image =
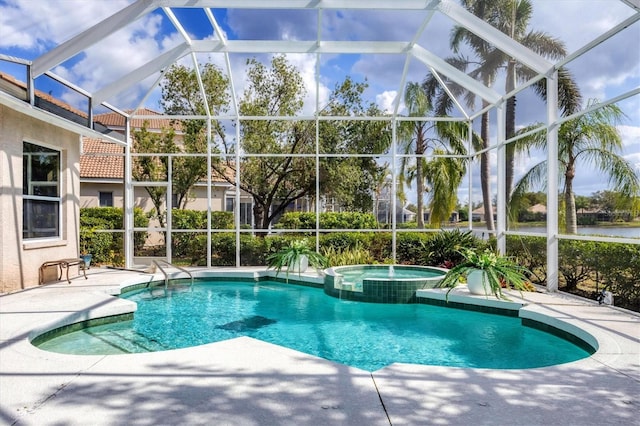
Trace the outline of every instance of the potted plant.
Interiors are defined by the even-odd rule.
[[[310,266],[317,269],[325,267],[327,263],[326,258],[322,255],[311,249],[306,238],[290,241],[289,245],[270,255],[267,258],[268,267],[276,269],[276,277],[284,267],[286,270],[287,281],[289,272],[296,272],[300,274],[305,271]]]
[[[81,228],[80,233],[80,248],[81,246],[80,254],[80,258],[82,258],[84,262],[84,268],[89,270],[92,259],[92,254],[89,252],[92,247],[92,240],[95,234],[95,228]]]
[[[502,293],[502,285],[513,287],[520,291],[528,291],[527,269],[514,262],[511,258],[499,255],[493,251],[488,249],[481,251],[469,249],[460,250],[464,260],[449,270],[438,286],[443,287],[449,287],[447,294],[460,283],[461,279],[466,278],[470,293],[484,295],[494,294],[496,298],[508,300]]]

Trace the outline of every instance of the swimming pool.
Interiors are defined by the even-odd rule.
[[[560,337],[522,325],[520,319],[516,318],[421,304],[374,304],[345,301],[325,295],[321,289],[270,281],[250,282],[213,281],[197,283],[192,289],[170,290],[166,297],[157,297],[160,291],[140,290],[122,296],[139,304],[134,320],[94,327],[59,336],[38,345],[42,349],[63,353],[84,354],[108,354],[155,351],[187,347],[225,340],[241,336],[248,336],[365,370],[374,371],[395,362],[431,365],[508,369],[541,367],[569,362],[588,357],[590,352]]]

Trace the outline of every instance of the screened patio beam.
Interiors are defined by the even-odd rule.
[[[153,0],[139,0],[101,21],[97,24],[78,34],[72,38],[34,60],[31,72],[33,78],[38,77],[61,63],[78,54],[112,34],[128,25],[157,8]]]
[[[552,64],[541,56],[532,51],[468,11],[466,9],[450,0],[446,0],[441,2],[437,9],[463,27],[467,29],[524,65],[537,73],[545,73],[552,68]]]
[[[135,70],[117,80],[113,83],[95,92],[93,98],[95,103],[98,104],[116,95],[126,89],[138,83],[153,74],[160,71],[174,63],[179,59],[190,53],[191,51],[187,43],[183,43],[164,53]]]
[[[425,49],[420,46],[414,46],[411,50],[411,54],[419,60],[440,73],[445,75],[450,79],[464,88],[470,91],[493,105],[500,100],[501,96],[495,91],[485,86],[481,83],[451,65],[444,60]]]
[[[436,8],[440,0],[372,0],[364,1],[342,0],[272,0],[268,1],[262,0],[235,0],[231,3],[227,0],[157,0],[158,5],[164,7],[199,8],[252,9],[342,9],[346,10],[353,9],[367,10],[371,9],[390,10],[428,10]]]
[[[358,41],[319,41],[314,40],[306,41],[278,40],[224,40],[192,40],[192,50],[199,53],[213,53],[217,52],[226,53],[340,53],[347,54],[351,53],[364,54],[400,54],[405,53],[411,48],[411,43],[407,42]]]

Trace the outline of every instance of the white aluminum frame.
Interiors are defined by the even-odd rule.
[[[144,117],[135,113],[127,114],[105,102],[149,77],[159,73],[154,84],[140,101],[139,109],[161,81],[163,69],[189,55],[197,72],[199,88],[204,93],[196,54],[214,52],[223,53],[231,88],[231,101],[235,113],[224,117],[214,116],[206,104],[206,116],[198,117],[207,120],[208,136],[207,163],[210,168],[212,152],[211,119],[227,119],[236,122],[236,140],[240,140],[239,122],[243,119],[266,119],[266,117],[240,117],[229,56],[233,53],[313,53],[316,58],[316,112],[319,108],[318,98],[320,75],[319,60],[321,54],[404,54],[406,59],[391,117],[331,117],[315,115],[308,117],[280,117],[286,120],[316,120],[316,151],[308,156],[316,157],[316,177],[318,173],[319,143],[318,125],[320,120],[386,119],[392,123],[392,188],[395,195],[397,180],[396,159],[400,157],[397,151],[397,122],[409,119],[398,116],[400,100],[410,62],[414,59],[422,63],[433,73],[464,117],[471,129],[474,120],[487,110],[497,110],[498,142],[485,151],[496,150],[498,158],[497,219],[496,232],[499,250],[505,252],[507,229],[505,186],[505,145],[518,139],[505,140],[505,101],[535,82],[545,78],[548,88],[546,129],[547,133],[548,188],[547,251],[548,278],[547,289],[554,292],[558,285],[558,240],[565,237],[558,234],[558,186],[557,147],[558,129],[561,123],[584,114],[589,110],[584,110],[570,117],[558,118],[557,70],[640,20],[640,0],[619,0],[633,11],[629,17],[557,63],[553,64],[470,13],[454,0],[271,0],[150,0],[138,0],[95,25],[87,29],[30,62],[0,55],[0,59],[23,63],[27,66],[27,104],[0,92],[0,104],[7,105],[66,128],[77,130],[79,126],[53,116],[34,107],[34,78],[44,74],[55,79],[89,98],[91,119],[94,107],[101,104],[125,116],[125,255],[127,268],[133,266],[133,187],[140,184],[132,182],[131,134],[130,119]],[[108,82],[92,94],[55,75],[53,68],[82,53],[110,35],[156,10],[161,10],[182,37],[183,42],[115,81]],[[464,74],[418,43],[435,13],[440,13],[482,38],[539,75],[510,93],[503,95]],[[280,40],[228,40],[210,9],[228,7],[255,9],[295,9],[316,11],[318,27],[316,40],[304,41]],[[425,18],[411,41],[327,41],[322,39],[322,11],[332,9],[356,10],[361,9],[428,11]],[[202,8],[211,26],[214,40],[193,40],[174,13],[172,8]],[[454,97],[441,75],[490,103],[489,107],[479,111],[467,111],[462,102]],[[392,196],[392,214],[393,255],[395,259],[396,232],[396,197]],[[605,102],[601,106],[620,101],[640,94],[639,87]],[[236,215],[236,264],[240,265],[240,236],[239,215]],[[86,128],[83,135],[120,142]],[[208,198],[208,220],[211,216],[211,176],[207,178]],[[168,217],[167,230],[171,230],[171,197],[167,196]],[[235,208],[240,207],[240,191],[236,190]],[[170,235],[168,231],[167,254],[171,258]],[[241,153],[237,148],[235,155],[236,164],[240,163]],[[238,188],[241,178],[239,169],[234,178]],[[316,223],[316,238],[320,233],[318,217]],[[166,185],[171,189],[171,169]],[[469,172],[469,194],[473,182]],[[208,226],[207,239],[211,241],[211,230]],[[319,194],[319,184],[316,180],[316,193]],[[207,252],[210,266],[210,243]],[[316,214],[320,211],[316,202]],[[471,149],[471,136],[468,142]]]

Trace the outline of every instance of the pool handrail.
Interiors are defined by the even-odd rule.
[[[190,287],[192,287],[194,282],[194,277],[189,271],[182,267],[172,264],[167,261],[163,260],[153,260],[153,262],[160,271],[164,274],[165,280],[165,295],[168,289],[169,277],[167,273],[164,269],[159,262],[162,262],[170,267],[177,269],[185,273],[190,277],[191,283]]]

